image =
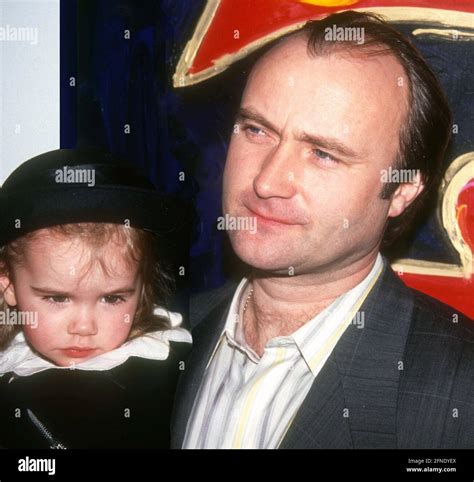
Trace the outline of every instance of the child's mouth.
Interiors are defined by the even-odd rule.
[[[93,354],[96,350],[96,349],[91,348],[69,347],[70,348],[63,349],[62,352],[67,356],[73,358],[84,358],[89,356]]]

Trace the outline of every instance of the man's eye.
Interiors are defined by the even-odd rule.
[[[125,299],[123,296],[115,295],[107,295],[102,298],[103,299],[105,303],[112,304],[118,304],[125,301]]]
[[[244,132],[245,132],[253,136],[263,136],[265,133],[262,129],[256,126],[248,124],[245,124],[243,127]]]
[[[69,299],[65,296],[61,296],[57,295],[59,296],[44,296],[43,299],[44,300],[50,303],[55,304],[64,303]]]
[[[317,148],[312,150],[313,154],[318,158],[322,160],[327,161],[337,162],[337,160],[328,153]]]

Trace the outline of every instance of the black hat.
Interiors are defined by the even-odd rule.
[[[0,246],[4,245],[18,237],[35,230],[55,225],[79,222],[106,222],[123,224],[160,234],[173,234],[189,227],[192,212],[189,203],[169,195],[159,193],[151,182],[146,178],[138,167],[101,150],[89,149],[58,149],[37,156],[23,163],[7,178],[0,190]]]

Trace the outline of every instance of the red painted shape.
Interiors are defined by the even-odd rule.
[[[197,53],[189,73],[194,74],[212,66],[214,60],[221,58],[223,55],[235,53],[250,43],[285,27],[337,11],[358,8],[381,7],[408,7],[431,8],[470,12],[474,12],[474,2],[470,0],[397,0],[362,0],[349,6],[337,7],[324,7],[302,2],[297,0],[222,0]],[[239,32],[236,39],[235,32]]]
[[[474,319],[474,277],[467,279],[423,275],[405,274],[400,278],[409,286],[423,292],[453,307]],[[464,239],[470,247],[472,252],[474,248],[474,179],[471,179],[464,187],[459,194],[457,204],[458,222]]]
[[[463,237],[467,244],[471,247],[471,252],[474,247],[474,179],[471,179],[464,187],[458,197],[457,208],[458,223],[460,227]]]
[[[474,287],[473,278],[465,279],[446,277],[411,274],[407,273],[400,277],[406,285],[412,288],[420,291],[449,305],[468,316],[474,319]]]

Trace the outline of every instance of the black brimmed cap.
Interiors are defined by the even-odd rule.
[[[60,224],[83,222],[103,222],[129,225],[133,227],[172,237],[190,225],[192,211],[189,203],[169,195],[159,192],[141,171],[139,167],[120,159],[105,151],[92,149],[58,149],[37,156],[23,163],[7,178],[0,190],[0,245],[4,245],[23,235],[36,230]]]

